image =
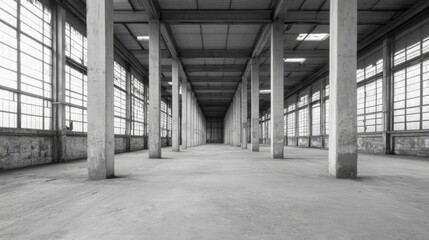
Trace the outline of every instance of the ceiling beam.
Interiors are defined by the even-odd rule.
[[[329,50],[313,49],[315,50],[284,50],[284,56],[290,58],[329,58]],[[270,56],[270,52],[268,51],[260,55],[264,57],[268,57]]]
[[[211,83],[209,82],[216,83],[224,83],[222,82],[231,83],[235,83],[241,81],[241,78],[239,77],[233,77],[229,76],[225,77],[191,77],[193,76],[189,77],[189,81],[190,81],[193,83]]]
[[[127,11],[119,10],[115,10],[113,14],[113,19],[114,23],[120,23],[124,24],[131,23],[129,24],[136,23],[148,23],[150,18],[148,12],[144,11],[131,11],[125,10]]]
[[[231,90],[235,90],[236,88],[236,86],[231,86],[213,85],[207,85],[205,86],[194,86],[194,90],[197,91],[203,91],[205,90],[210,91],[225,90],[223,91]]]
[[[310,72],[315,70],[321,66],[318,65],[313,65],[295,64],[284,64],[284,72]],[[269,65],[262,65],[264,66],[260,66],[260,71],[261,73],[266,72],[270,72],[271,70],[271,66]]]
[[[204,73],[211,72],[220,72],[239,73],[244,71],[245,65],[234,64],[230,65],[218,64],[195,64],[189,65],[189,64],[185,66],[186,72],[191,73],[200,72]],[[294,64],[284,63],[284,72],[309,72],[318,69],[321,65],[298,64]],[[260,70],[261,74],[267,73],[271,72],[270,65],[261,65]],[[162,65],[161,72],[171,72],[171,65]],[[217,79],[221,80],[222,76]],[[192,80],[189,82],[193,82]]]
[[[118,10],[114,11],[114,23],[148,23],[151,18],[159,19],[161,21],[167,24],[215,24],[233,24],[237,23],[244,24],[253,24],[270,23],[272,19],[272,11],[268,10],[185,10],[159,10],[154,1],[149,0],[145,0],[144,5],[153,9],[149,11],[136,11]]]
[[[130,50],[130,51],[136,58],[141,59],[147,59],[149,56],[149,50],[147,49],[143,50]],[[161,57],[164,58],[171,58],[171,54],[170,54],[169,50],[165,49],[161,49]]]
[[[271,24],[266,24],[261,30],[259,34],[256,39],[253,49],[251,57],[253,58],[257,58],[262,52],[267,42],[270,38],[270,34]],[[285,15],[288,10],[288,5],[291,0],[279,0],[274,10],[274,15],[273,13],[272,19],[276,19]],[[246,68],[242,74],[242,78],[248,78],[250,71],[250,58],[247,63]]]
[[[251,50],[249,49],[228,49],[230,50],[224,49],[207,49],[203,50],[195,49],[183,49],[179,50],[179,57],[184,58],[248,58],[250,54]]]
[[[228,50],[216,49],[207,49],[203,50],[195,49],[178,49],[178,53],[180,58],[192,59],[193,58],[250,58],[252,50],[248,49],[232,49]],[[315,49],[311,50],[284,50],[284,56],[289,57],[315,58],[329,58],[329,50]],[[145,49],[146,50],[129,50],[136,58],[141,59],[148,58],[149,54],[149,50]],[[171,58],[170,50],[162,49],[161,54],[162,58]],[[265,52],[260,55],[264,57],[269,57],[270,52]]]
[[[306,11],[307,10],[301,11],[295,11],[289,10],[287,14],[284,15],[284,23],[287,24],[324,25],[329,25],[330,17],[329,10],[315,11],[310,10]],[[358,25],[383,25],[397,13],[397,11],[377,10],[373,10],[369,11],[358,11]]]
[[[169,24],[181,24],[185,23],[189,24],[192,23],[196,24],[213,23],[229,24],[238,23],[270,23],[272,18],[272,11],[268,10],[160,10],[160,20]]]
[[[185,68],[186,72],[241,72],[244,70],[245,66],[236,64],[231,65],[217,64],[199,64],[195,65],[186,65]]]

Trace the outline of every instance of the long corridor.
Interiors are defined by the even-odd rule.
[[[426,239],[429,234],[427,215],[429,211],[429,161],[417,158],[367,155],[359,154],[360,178],[353,180],[340,180],[327,176],[327,151],[322,150],[285,147],[286,160],[271,160],[269,147],[263,146],[260,153],[223,145],[212,144],[185,150],[179,153],[164,149],[164,159],[148,159],[147,150],[115,155],[116,179],[93,181],[87,179],[86,160],[6,171],[0,175],[0,239],[224,239]]]

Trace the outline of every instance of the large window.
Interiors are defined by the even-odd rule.
[[[311,114],[312,118],[311,121],[312,127],[311,125],[312,135],[315,136],[319,136],[321,132],[320,129],[320,123],[321,125],[320,118],[320,84],[321,83],[317,82],[312,87],[311,106]]]
[[[66,55],[65,80],[65,123],[69,130],[81,132],[87,132],[87,77],[86,73],[87,69],[87,64],[86,60],[87,56],[87,41],[85,36],[68,23],[65,24],[65,39],[66,47],[65,51]]]
[[[16,127],[36,129],[44,129],[48,130],[52,128],[52,16],[50,8],[38,1],[10,1],[0,0],[0,76],[2,76],[0,83],[1,95],[0,114],[2,119],[0,121],[0,127]],[[17,29],[21,29],[20,33]]]
[[[167,104],[166,104],[163,99],[161,102],[161,137],[166,137],[168,136],[167,121]]]
[[[329,105],[329,98],[330,92],[329,83],[329,79],[326,79],[324,85],[323,93],[324,95],[323,99],[324,103],[324,112],[325,110],[324,117],[324,128],[325,132],[324,134],[328,135],[329,133],[329,119],[330,115],[329,114],[330,110]]]
[[[144,114],[145,107],[144,88],[144,84],[138,79],[134,76],[132,76],[132,127],[132,135],[143,136],[144,134],[144,126],[145,112]]]
[[[124,135],[126,132],[126,95],[127,97],[126,90],[126,72],[125,68],[115,61],[114,64],[114,133]]]
[[[393,89],[393,130],[397,131],[410,130],[418,130],[429,129],[429,77],[428,73],[429,69],[429,62],[427,54],[429,51],[429,24],[426,25],[406,34],[395,40],[394,47]]]
[[[382,79],[377,79],[377,80],[370,82],[358,87],[357,92],[357,131],[361,133],[366,132],[378,132],[383,130],[382,127]]]
[[[308,90],[306,90],[299,93],[298,98],[297,106],[298,108],[298,136],[308,136]]]
[[[265,139],[269,139],[271,137],[270,126],[270,114],[268,109],[268,112],[264,113],[261,119],[262,131],[262,138]]]
[[[296,125],[295,127],[296,121],[296,117],[295,112],[296,108],[296,104],[294,100],[295,98],[296,100],[296,96],[292,96],[294,97],[289,98],[287,102],[287,136],[290,137],[294,137],[295,135]]]
[[[357,130],[359,133],[376,132],[383,131],[382,117],[382,90],[383,58],[382,49],[377,49],[366,56],[359,60],[358,64],[357,77],[358,86],[357,91]]]
[[[168,128],[167,126],[168,133],[168,137],[172,137],[172,110],[171,105],[168,105],[168,110],[167,114],[168,114],[167,119],[167,123],[168,125],[167,124]]]

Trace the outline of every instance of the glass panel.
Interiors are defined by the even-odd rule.
[[[308,136],[308,108],[304,108],[298,111],[298,131],[299,136]]]
[[[0,89],[0,127],[15,128],[17,127],[17,94],[12,92]]]

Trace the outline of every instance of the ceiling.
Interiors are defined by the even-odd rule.
[[[300,33],[329,33],[329,0],[180,0],[114,0],[114,31],[116,40],[121,42],[143,66],[148,67],[148,41],[137,41],[136,36],[148,36],[148,20],[153,17],[159,18],[164,24],[161,30],[163,38],[162,47],[162,85],[171,94],[171,87],[168,83],[171,79],[171,57],[177,56],[180,60],[183,70],[182,77],[186,76],[194,91],[201,109],[206,117],[223,117],[231,102],[238,84],[246,73],[248,62],[252,56],[260,56],[260,89],[270,89],[270,47],[266,37],[270,22],[280,7],[284,14],[284,56],[288,58],[306,58],[304,63],[284,63],[284,85],[286,94],[314,74],[327,65],[329,53],[329,38],[323,41],[296,41]],[[358,42],[385,27],[421,0],[358,0]],[[269,94],[260,94],[261,110],[269,106]],[[250,85],[248,94],[250,99]]]

